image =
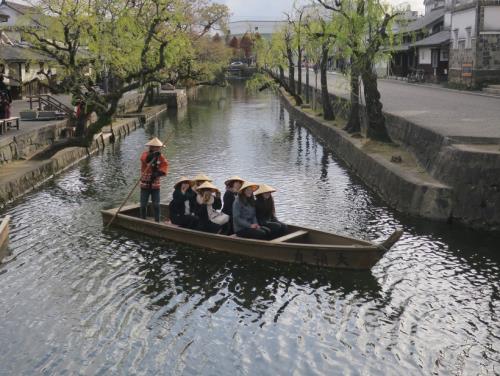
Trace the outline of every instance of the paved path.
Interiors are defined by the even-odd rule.
[[[35,129],[40,129],[45,127],[48,125],[60,122],[62,120],[26,121],[21,120],[19,130],[15,129],[10,129],[4,134],[0,136],[0,140],[17,135],[31,131]],[[22,111],[29,110],[29,101],[24,99],[22,100],[14,100],[11,105],[11,117],[20,117],[19,113]],[[71,107],[70,95],[54,95],[54,97],[63,103]],[[36,107],[36,104],[33,106]]]
[[[412,122],[446,136],[474,138],[500,138],[500,97],[487,96],[435,87],[410,84],[403,82],[381,79],[379,83],[379,88],[383,105],[386,112],[403,117]],[[346,97],[349,95],[348,84],[346,78],[340,74],[334,73],[328,73],[328,80],[329,91],[334,94]],[[314,87],[314,73],[310,72],[310,83]],[[302,79],[305,83],[305,72]],[[319,86],[319,74],[318,76],[318,88]]]
[[[19,130],[15,129],[10,129],[4,134],[0,136],[0,141],[7,138],[31,131],[35,129],[40,129],[52,124],[58,123],[62,120],[49,120],[41,121],[38,120],[34,121],[20,121],[20,125]],[[20,110],[21,111],[29,110],[29,101],[25,99],[21,100],[16,100],[12,102],[11,107],[11,117],[19,117]],[[51,95],[55,98],[72,109],[74,107],[71,103],[71,95]],[[137,94],[136,90],[129,92],[125,93],[121,101],[125,101],[129,97]],[[34,106],[36,107],[36,103]]]

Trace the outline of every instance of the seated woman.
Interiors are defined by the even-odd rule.
[[[225,181],[226,191],[223,197],[223,207],[222,212],[226,214],[230,217],[228,232],[227,234],[230,235],[234,233],[233,224],[232,226],[232,221],[233,211],[232,213],[233,204],[241,186],[243,184],[244,180],[238,176],[233,176]]]
[[[249,182],[244,182],[241,187],[238,195],[233,204],[233,225],[236,235],[242,237],[263,240],[267,240],[270,236],[271,232],[269,228],[259,225],[256,217],[255,200],[253,193],[260,187],[257,184]]]
[[[271,238],[282,236],[287,232],[287,225],[277,219],[275,212],[275,207],[272,195],[276,190],[270,186],[262,183],[257,191],[254,192],[256,199],[256,216],[259,224],[268,228],[271,230]]]
[[[199,186],[205,182],[212,182],[212,179],[206,175],[202,173],[203,174],[199,174],[193,178],[194,183],[193,188],[194,192],[195,190],[195,193]]]
[[[175,183],[174,187],[173,198],[169,205],[170,220],[174,224],[190,229],[194,229],[198,228],[199,218],[195,215],[194,210],[196,205],[195,198],[196,200],[196,195],[190,187],[195,183],[186,177],[182,177]]]
[[[206,181],[198,187],[196,198],[196,213],[200,220],[198,226],[198,230],[213,233],[219,233],[225,231],[225,226],[229,220],[229,216],[223,213],[217,211],[222,205],[220,197],[220,191],[210,182]]]

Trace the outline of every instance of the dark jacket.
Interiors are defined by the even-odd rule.
[[[195,194],[194,205],[194,213],[199,217],[201,226],[202,225],[207,225],[211,223],[210,219],[208,215],[207,204],[201,204],[196,200],[196,196]],[[214,196],[214,200],[212,204],[213,209],[218,210],[222,207],[222,202],[220,198]]]
[[[186,192],[187,193],[182,193],[180,187],[175,189],[173,193],[173,198],[169,205],[170,215],[171,218],[177,216],[186,214],[185,210],[186,206],[186,201],[190,202],[189,203],[190,209],[190,214],[194,213],[196,205],[196,195],[190,187]]]
[[[237,193],[233,193],[232,191],[228,190],[227,189],[223,197],[224,206],[223,207],[222,212],[232,217],[233,213],[233,204],[237,195]]]
[[[267,222],[277,222],[278,220],[275,215],[274,201],[273,201],[272,197],[266,200],[262,197],[259,194],[256,198],[256,206],[255,204],[256,211],[256,215],[259,225],[263,225]]]
[[[256,216],[256,210],[254,206],[247,204],[243,204],[238,197],[237,196],[233,204],[233,223],[234,231],[237,232],[246,228],[248,228],[253,224],[258,223]]]

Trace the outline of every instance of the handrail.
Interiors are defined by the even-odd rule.
[[[32,111],[33,107],[33,103],[38,103],[38,109],[41,109],[42,104],[44,104],[50,108],[54,108],[71,116],[74,116],[74,112],[73,109],[63,103],[50,95],[46,94],[41,94],[34,96],[28,96],[29,100],[30,108]]]

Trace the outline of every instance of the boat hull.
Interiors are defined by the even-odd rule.
[[[5,256],[8,245],[9,237],[9,230],[10,216],[5,216],[0,223],[0,261]]]
[[[113,220],[112,225],[120,227],[153,237],[191,245],[195,247],[262,259],[295,263],[299,263],[332,268],[365,270],[369,269],[378,262],[387,249],[367,242],[318,231],[290,225],[291,231],[306,230],[316,237],[331,237],[337,244],[310,244],[286,242],[278,243],[208,233],[186,229],[166,223],[157,223],[153,221],[138,218],[138,206],[134,205],[123,209]],[[103,221],[106,226],[116,213],[116,209],[102,211]]]

